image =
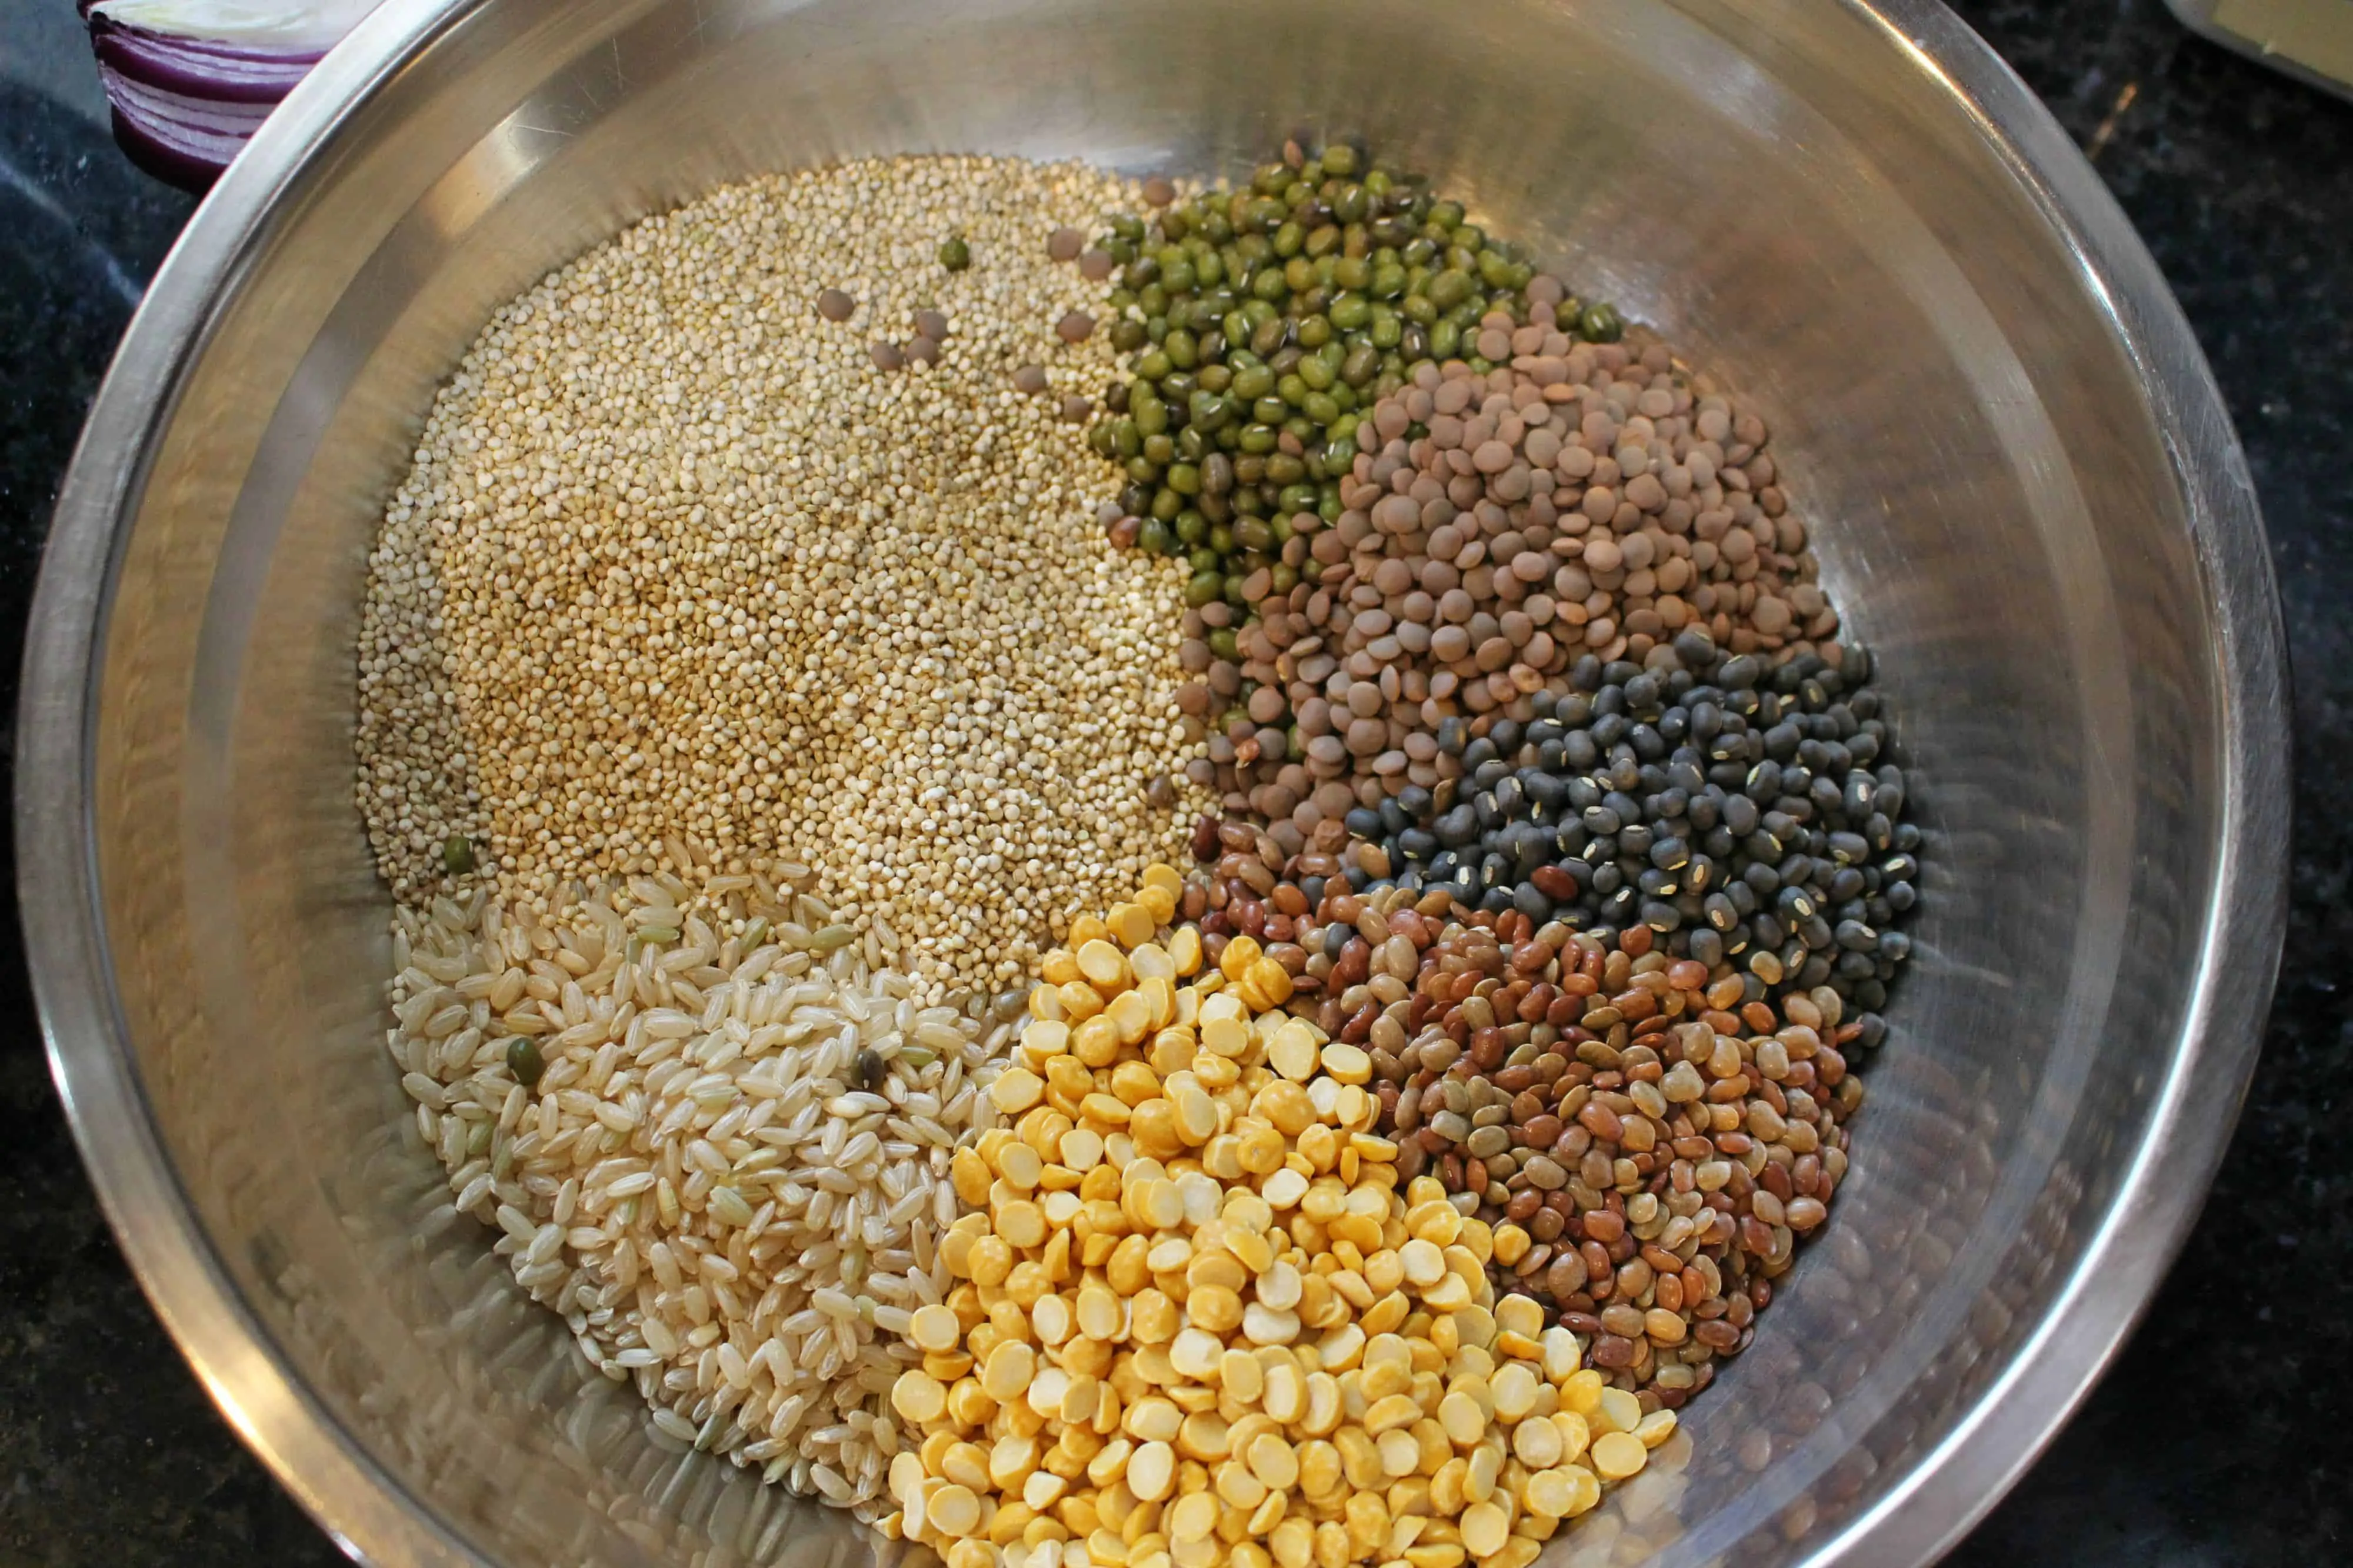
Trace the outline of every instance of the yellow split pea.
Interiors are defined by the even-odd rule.
[[[937,1547],[952,1568],[1051,1568],[1079,1558],[1116,1568],[1344,1568],[1355,1563],[1422,1568],[1525,1568],[1559,1521],[1594,1508],[1606,1484],[1634,1474],[1674,1426],[1582,1366],[1579,1344],[1524,1296],[1495,1300],[1485,1273],[1494,1238],[1425,1177],[1399,1192],[1394,1143],[1376,1135],[1369,1057],[1281,1012],[1291,977],[1248,937],[1234,937],[1209,969],[1196,929],[1166,930],[1183,884],[1171,868],[1153,866],[1134,900],[1073,923],[1070,946],[1044,957],[1016,1057],[989,1089],[1008,1121],[955,1154],[951,1177],[966,1212],[943,1237],[940,1253],[958,1282],[946,1300],[913,1313],[907,1336],[923,1361],[898,1380],[891,1402],[905,1435],[889,1479],[900,1507],[882,1528]]]

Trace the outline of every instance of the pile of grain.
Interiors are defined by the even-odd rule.
[[[1061,399],[1101,390],[1113,367],[1106,337],[1071,342],[1056,326],[1101,291],[1047,256],[1046,237],[1127,199],[1117,181],[1082,168],[973,157],[872,162],[754,181],[639,224],[500,310],[437,403],[374,552],[360,656],[360,802],[385,879],[405,900],[451,889],[447,867],[478,852],[505,902],[559,918],[579,882],[668,869],[697,892],[711,880],[804,862],[854,931],[882,926],[905,943],[923,998],[1008,984],[1077,909],[1096,907],[1182,843],[1176,773],[1191,750],[1174,703],[1182,568],[1104,546],[1101,470]],[[945,236],[963,238],[972,264],[952,272],[936,257]],[[1014,373],[1043,366],[1052,396],[1022,391]],[[1015,942],[980,952],[966,933],[1011,929]]]
[[[818,900],[781,890],[748,920],[750,949],[681,910],[686,885],[666,875],[600,891],[570,927],[507,916],[482,889],[398,915],[390,1047],[417,1109],[418,1131],[447,1165],[457,1208],[493,1226],[521,1285],[565,1319],[585,1354],[608,1376],[634,1381],[661,1429],[871,1518],[899,1439],[886,1393],[916,1357],[901,1341],[914,1309],[943,1300],[952,1282],[935,1246],[958,1212],[948,1164],[960,1138],[996,1121],[986,1094],[1011,1028],[975,1002],[965,1010],[917,1007],[906,974],[869,964],[878,942],[852,942]]]
[[[999,159],[927,159],[857,164],[737,185],[630,229],[501,310],[436,404],[373,557],[360,655],[359,804],[398,910],[389,1047],[460,1209],[495,1227],[521,1285],[559,1313],[605,1374],[635,1382],[664,1430],[871,1517],[899,1439],[882,1396],[913,1357],[902,1333],[950,1284],[934,1246],[956,1213],[949,1155],[994,1120],[984,1089],[1007,1043],[1003,992],[1068,922],[1183,842],[1185,730],[1174,702],[1182,570],[1108,547],[1072,400],[1103,386],[1111,353],[1070,322],[1096,290],[1046,258],[1045,237],[1124,198],[1103,175]]]

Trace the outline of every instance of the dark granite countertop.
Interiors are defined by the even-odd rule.
[[[2186,1252],[2116,1367],[2049,1453],[1950,1561],[1963,1564],[2252,1564],[2353,1560],[2353,1359],[2342,1351],[2353,1316],[2353,1150],[2333,1115],[2353,1060],[2353,109],[2184,34],[2157,0],[1969,0],[1957,7],[2053,107],[2140,227],[2209,353],[2246,447],[2268,521],[2291,640],[2299,741],[2293,924],[2261,1065],[2220,1179]],[[343,1560],[221,1423],[134,1285],[94,1204],[42,1058],[9,899],[0,910],[0,1566],[222,1568]],[[193,204],[132,171],[113,148],[73,10],[62,0],[0,0],[0,713],[13,714],[19,639],[56,483],[113,342]]]

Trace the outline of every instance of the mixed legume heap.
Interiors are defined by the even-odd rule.
[[[360,657],[359,804],[397,910],[389,1045],[454,1197],[604,1374],[636,1384],[659,1428],[976,1568],[1519,1564],[1674,1437],[1678,1412],[1740,1352],[1846,1175],[1859,1062],[1881,1043],[1923,850],[1870,660],[1841,631],[1757,411],[1404,175],[1297,146],[1231,191],[976,157],[881,161],[750,183],[631,228],[500,311],[437,404],[374,554]]]
[[[1396,1142],[1377,1134],[1370,1056],[1283,1012],[1290,978],[1247,937],[1229,941],[1212,972],[1190,926],[1160,945],[1149,912],[1122,921],[1048,961],[1015,1061],[988,1091],[998,1110],[1019,1120],[955,1157],[956,1191],[974,1207],[942,1244],[956,1289],[912,1324],[925,1363],[899,1379],[892,1405],[924,1436],[892,1462],[902,1529],[944,1548],[950,1565],[1065,1561],[1072,1542],[1092,1562],[1176,1563],[1528,1561],[1559,1520],[1592,1508],[1605,1482],[1635,1474],[1675,1424],[1583,1366],[1578,1341],[1526,1296],[1495,1297],[1486,1272],[1496,1237],[1446,1200],[1437,1182],[1401,1183]],[[1173,906],[1176,877],[1156,883]]]

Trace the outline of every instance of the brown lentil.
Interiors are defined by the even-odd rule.
[[[1567,694],[1570,667],[1580,655],[1641,664],[1686,626],[1706,631],[1729,650],[1784,658],[1830,644],[1840,622],[1819,587],[1804,527],[1776,486],[1764,422],[1645,332],[1611,343],[1578,342],[1551,322],[1552,306],[1538,297],[1525,326],[1492,311],[1482,324],[1505,361],[1482,377],[1462,361],[1416,365],[1411,382],[1376,404],[1358,438],[1365,447],[1338,489],[1345,510],[1329,528],[1311,512],[1293,517],[1294,550],[1318,568],[1316,580],[1252,596],[1253,611],[1202,670],[1187,703],[1210,731],[1211,746],[1193,773],[1234,811],[1312,825],[1331,812],[1303,784],[1339,783],[1366,806],[1411,784],[1429,789],[1462,772],[1434,739],[1450,719],[1478,737],[1501,717],[1528,721],[1536,693]]]

